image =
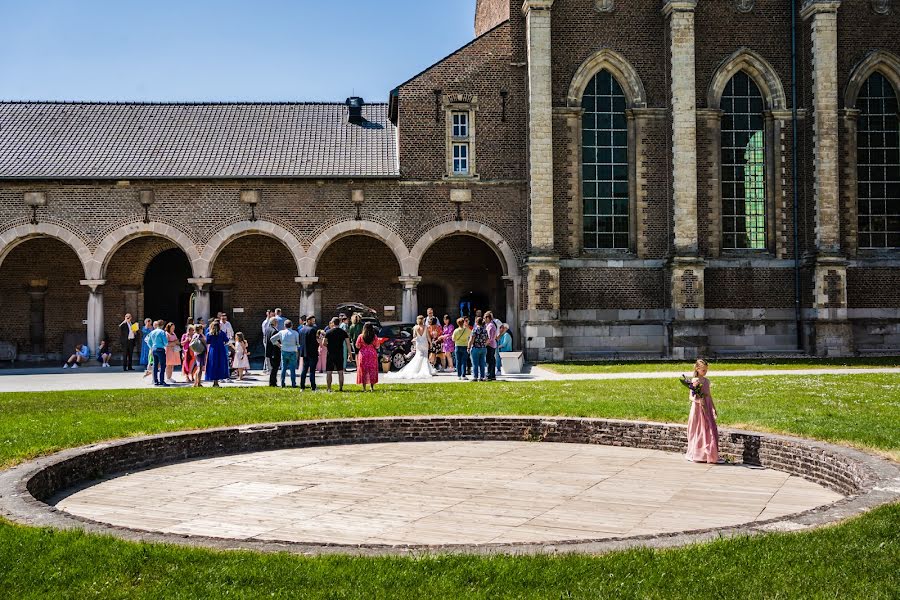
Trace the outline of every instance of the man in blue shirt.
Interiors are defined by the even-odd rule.
[[[168,339],[165,331],[163,330],[164,322],[161,320],[155,323],[155,329],[148,335],[147,342],[153,356],[153,375],[154,385],[161,386],[168,386],[164,379],[166,359],[166,347],[168,343]]]

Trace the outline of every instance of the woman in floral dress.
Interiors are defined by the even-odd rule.
[[[375,334],[373,324],[366,322],[361,333],[355,341],[355,346],[358,350],[357,355],[357,384],[361,384],[364,392],[368,384],[372,392],[379,378],[378,371],[378,349],[380,345],[380,341]]]
[[[455,344],[453,340],[453,333],[455,328],[451,320],[450,316],[445,314],[443,318],[444,325],[442,329],[440,337],[442,344],[442,366],[445,371],[454,371],[454,366],[453,356],[455,351]]]

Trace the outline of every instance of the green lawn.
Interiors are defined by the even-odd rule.
[[[837,358],[782,358],[760,359],[723,359],[711,360],[710,365],[711,371],[764,370],[774,369],[793,370],[836,368],[900,367],[900,357],[893,356],[883,357]],[[598,361],[575,361],[560,363],[544,363],[538,366],[562,374],[627,373],[662,372],[689,373],[693,367],[693,362],[654,360],[641,361],[602,360]]]
[[[776,534],[664,551],[639,550],[596,557],[446,557],[365,559],[341,557],[307,558],[129,543],[102,537],[24,528],[0,522],[0,598],[214,598],[416,598],[657,598],[738,597],[900,598],[900,506],[889,506],[842,525],[804,534]],[[616,380],[610,381],[385,386],[377,393],[315,394],[267,389],[196,389],[0,394],[0,464],[9,465],[39,454],[99,440],[145,433],[233,424],[326,417],[426,414],[532,414],[611,417],[684,422],[688,406],[683,388],[675,380]],[[867,447],[900,458],[900,376],[862,374],[858,375],[729,378],[713,379],[721,424],[785,432]]]

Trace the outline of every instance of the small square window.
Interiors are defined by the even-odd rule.
[[[467,143],[453,143],[453,173],[457,175],[467,175],[469,172],[469,147]]]

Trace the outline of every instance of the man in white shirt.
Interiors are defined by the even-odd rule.
[[[119,325],[120,333],[120,339],[123,349],[123,371],[134,371],[132,364],[137,335],[132,326],[132,316],[130,313],[125,315],[123,322]]]
[[[229,342],[233,341],[234,335],[234,331],[233,327],[229,321],[227,315],[224,313],[222,313],[220,319],[220,324],[222,331],[226,333]]]

